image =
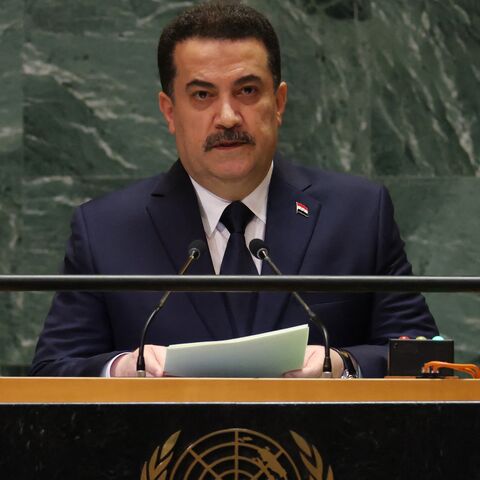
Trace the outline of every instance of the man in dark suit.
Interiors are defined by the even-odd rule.
[[[189,242],[203,237],[209,249],[189,271],[193,274],[226,273],[234,242],[240,232],[242,256],[250,239],[264,238],[280,268],[285,274],[318,275],[404,275],[412,273],[394,220],[392,204],[386,189],[360,178],[294,166],[275,154],[278,133],[287,99],[287,85],[281,81],[279,42],[268,20],[253,9],[238,4],[202,4],[184,13],[165,29],[159,42],[158,59],[163,90],[159,95],[159,106],[175,139],[180,160],[169,171],[82,206],[75,213],[65,261],[65,274],[175,274],[183,263]],[[105,375],[126,376],[134,374],[141,329],[149,313],[158,302],[158,294],[150,292],[84,293],[57,293],[38,344],[31,373],[42,375]],[[164,376],[165,344],[224,339],[303,324],[306,316],[287,293],[239,294],[248,308],[241,318],[232,296],[215,293],[177,293],[172,296],[149,333],[145,350],[147,375]],[[391,294],[337,294],[315,293],[304,297],[328,327],[333,347],[347,352],[365,376],[383,376],[386,368],[386,344],[389,337],[435,335],[438,331],[421,295]],[[311,329],[304,368],[286,375],[304,377],[321,375],[324,353],[320,334]],[[332,350],[333,375],[339,377],[345,369],[341,354]],[[239,232],[230,216],[233,209],[246,218]],[[255,274],[263,267],[249,255],[243,261]]]

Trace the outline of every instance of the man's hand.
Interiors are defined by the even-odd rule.
[[[146,372],[146,377],[160,377],[164,376],[164,369],[166,354],[166,347],[154,345],[145,345],[144,353]],[[110,377],[133,377],[137,375],[137,370],[138,349],[134,351],[118,357],[111,366],[110,371]]]
[[[306,349],[303,368],[299,370],[295,370],[284,373],[283,376],[287,378],[320,378],[323,371],[323,365],[325,354],[325,350],[323,346],[315,345],[308,345]],[[330,353],[332,364],[332,378],[340,378],[344,370],[343,361],[339,354],[333,350],[330,349]]]

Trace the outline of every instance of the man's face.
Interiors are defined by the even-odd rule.
[[[187,172],[201,185],[220,196],[233,200],[243,198],[259,184],[269,169],[277,143],[277,132],[280,125],[286,101],[287,87],[283,82],[275,92],[272,75],[268,65],[267,51],[262,43],[255,39],[244,39],[236,41],[194,38],[177,44],[174,53],[176,76],[174,80],[174,100],[162,92],[159,96],[160,107],[167,121],[170,132],[175,135],[179,156]]]

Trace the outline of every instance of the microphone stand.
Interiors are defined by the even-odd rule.
[[[158,313],[163,307],[172,292],[170,291],[166,291],[155,308],[150,315],[145,325],[142,333],[137,362],[137,377],[146,377],[146,373],[144,351],[146,335],[152,322]],[[190,244],[189,251],[189,255],[186,261],[180,270],[178,274],[183,275],[190,266],[192,262],[198,259],[206,246],[204,242],[200,240],[195,240]]]
[[[330,354],[330,345],[328,333],[323,323],[319,320],[317,316],[300,296],[297,292],[293,291],[291,293],[297,301],[304,309],[307,313],[311,322],[322,332],[324,339],[325,354],[322,374],[322,378],[332,378],[332,366]],[[273,262],[269,256],[269,253],[263,241],[259,240],[253,240],[250,243],[250,249],[255,256],[263,261],[266,261],[271,268],[277,275],[281,276],[283,274]],[[257,243],[252,246],[253,242]]]

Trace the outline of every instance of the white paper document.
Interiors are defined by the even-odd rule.
[[[280,377],[284,372],[302,368],[308,339],[309,328],[307,324],[299,326],[228,340],[191,343],[171,345],[167,347],[165,371],[168,375],[186,377],[256,377],[271,378]]]

